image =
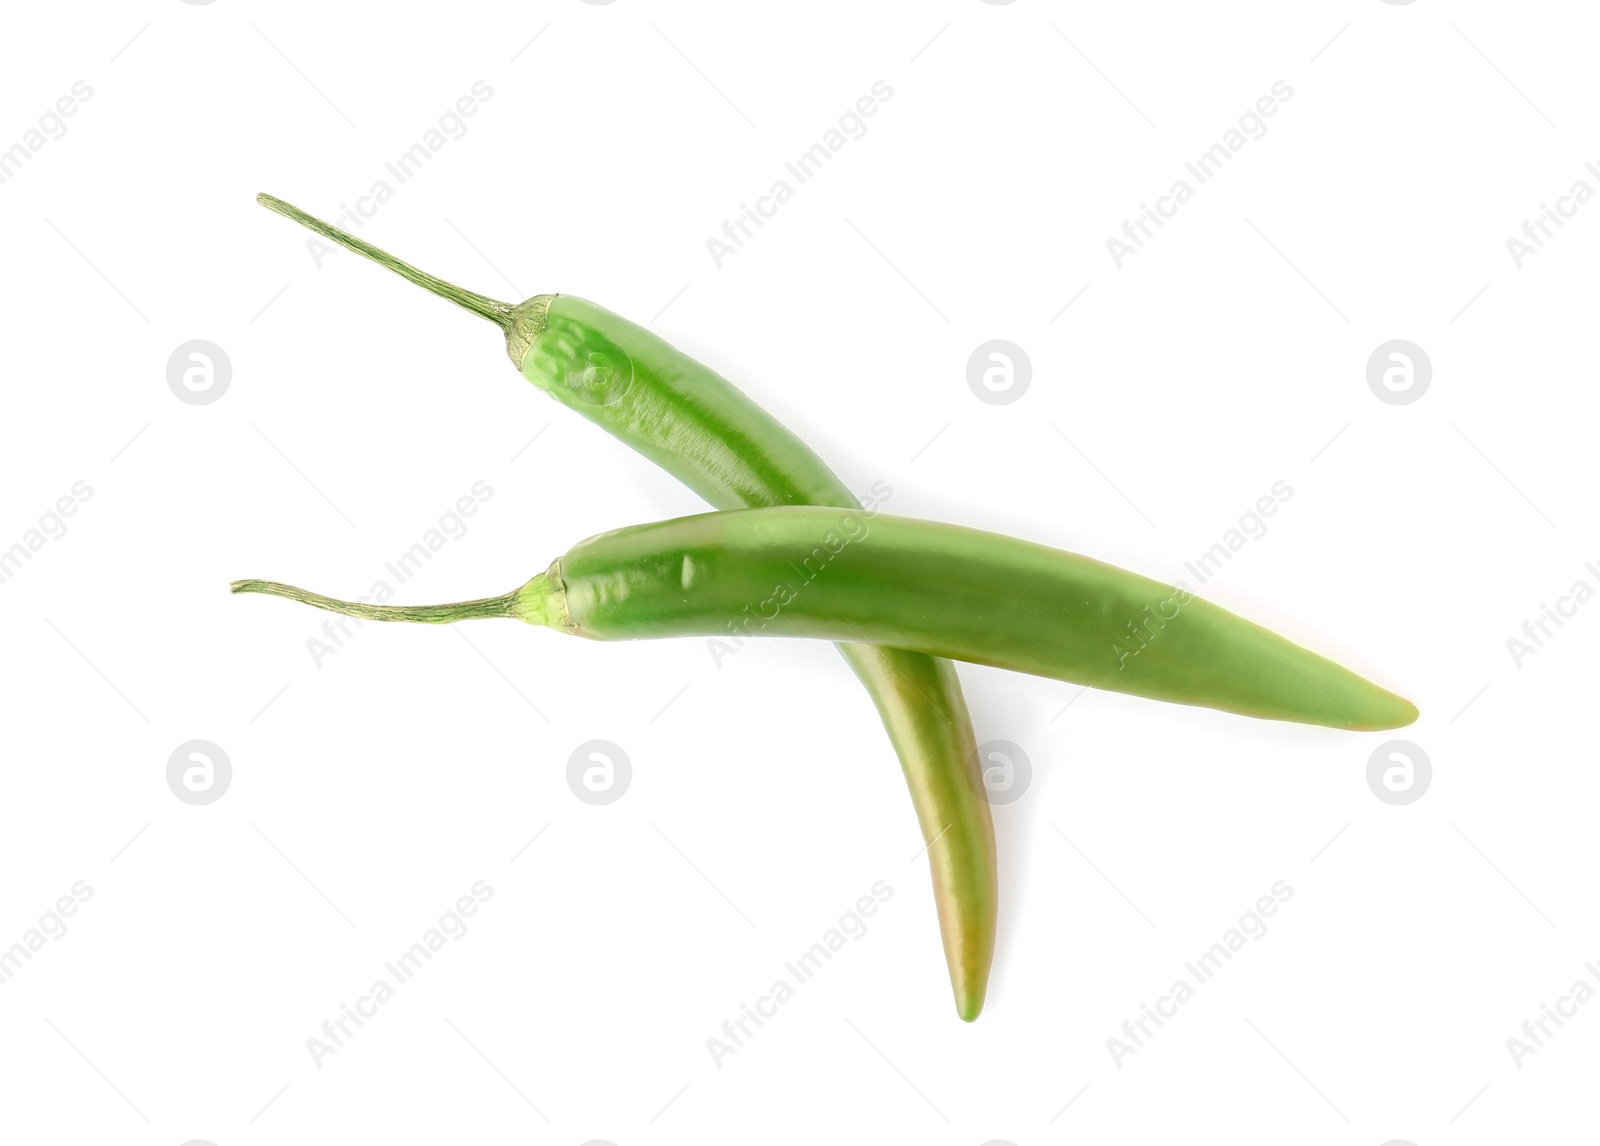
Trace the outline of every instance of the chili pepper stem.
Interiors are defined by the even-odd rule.
[[[464,289],[419,269],[371,244],[271,195],[258,193],[257,202],[271,210],[395,273],[430,292],[498,325],[505,334],[508,353],[519,369],[534,339],[546,328],[548,305],[555,295],[538,295],[517,304],[510,304]]]
[[[464,289],[419,269],[377,247],[271,195],[261,193],[256,197],[259,204],[302,225],[314,232],[388,269],[425,289],[508,330],[515,306]]]
[[[336,599],[278,582],[255,580],[241,580],[230,583],[232,593],[255,593],[286,598],[329,611],[363,619],[380,621],[446,624],[471,619],[519,616],[518,603],[522,589],[501,596],[441,605],[409,606],[380,605]]]
[[[328,611],[367,620],[432,624],[447,624],[465,620],[492,618],[508,618],[576,635],[580,631],[567,612],[559,560],[546,572],[537,575],[512,592],[499,596],[446,604],[415,606],[386,605],[337,599],[278,582],[250,579],[231,582],[230,591],[235,594],[251,593],[281,597]]]

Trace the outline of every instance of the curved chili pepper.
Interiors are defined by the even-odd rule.
[[[440,606],[383,606],[338,601],[272,582],[236,581],[233,592],[269,593],[366,619],[442,623],[482,617],[507,617],[602,641],[724,633],[731,620],[751,636],[787,636],[840,640],[854,635],[875,643],[1161,700],[1265,718],[1362,731],[1401,727],[1417,719],[1416,706],[1370,681],[1253,623],[1179,589],[1085,557],[1002,535],[947,524],[819,507],[784,507],[706,514],[620,529],[583,540],[521,587],[500,597]]]
[[[257,202],[502,327],[512,360],[527,379],[668,471],[719,509],[789,505],[858,506],[857,498],[808,446],[725,379],[648,331],[598,306],[570,295],[540,295],[514,306],[456,287],[265,193]],[[839,635],[840,651],[871,696],[901,762],[927,849],[945,954],[958,1013],[967,1022],[977,1018],[984,1003],[995,943],[998,895],[993,829],[966,703],[953,667],[914,652],[864,645],[854,632]]]

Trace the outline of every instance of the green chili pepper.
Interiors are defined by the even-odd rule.
[[[1414,705],[1336,664],[1186,591],[1091,559],[1006,536],[945,524],[821,507],[783,507],[707,514],[615,530],[581,542],[520,588],[499,597],[442,606],[391,606],[342,602],[271,582],[236,581],[232,591],[269,593],[366,619],[444,623],[476,618],[507,617],[592,639],[617,640],[725,633],[730,620],[748,635],[862,640],[1151,698],[1259,717],[1362,731],[1401,727],[1417,718]]]
[[[541,295],[512,306],[451,285],[272,196],[259,195],[258,202],[502,327],[511,359],[527,379],[667,470],[719,509],[808,504],[855,508],[858,499],[810,448],[725,379],[643,328],[574,295]],[[840,651],[872,697],[900,760],[928,851],[944,947],[958,1014],[969,1022],[982,1010],[993,956],[998,899],[993,830],[967,707],[953,666],[912,652],[863,644],[857,632],[840,633]]]

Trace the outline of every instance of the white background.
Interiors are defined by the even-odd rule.
[[[1506,1043],[1600,958],[1592,659],[1600,608],[1584,608],[1519,668],[1505,644],[1600,559],[1591,519],[1596,206],[1586,207],[1519,269],[1505,243],[1598,160],[1593,17],[1584,5],[1171,3],[1095,12],[1067,4],[488,3],[412,16],[392,5],[145,1],[17,8],[7,18],[0,148],[11,146],[79,79],[94,93],[0,190],[8,408],[0,427],[0,547],[10,547],[79,480],[93,495],[0,591],[8,734],[0,833],[0,946],[14,943],[79,879],[93,896],[0,990],[1,1135],[37,1143],[589,1142],[1154,1142],[1181,1136],[1256,1143],[1572,1141],[1591,1122],[1600,1006],[1585,1007],[1519,1067]],[[891,750],[860,687],[828,646],[770,640],[715,666],[701,640],[602,646],[499,622],[449,629],[369,625],[318,668],[306,646],[325,618],[284,602],[229,597],[228,581],[258,575],[355,596],[480,479],[494,495],[401,595],[414,603],[503,592],[590,533],[702,509],[694,495],[517,377],[494,328],[341,251],[317,264],[296,227],[253,204],[263,189],[331,218],[385,177],[395,190],[360,233],[439,274],[509,300],[555,290],[599,300],[718,368],[816,446],[858,492],[888,481],[891,511],[1009,531],[1173,580],[1281,479],[1294,495],[1202,592],[1416,700],[1423,718],[1405,733],[1360,735],[1264,723],[963,667],[978,738],[1014,741],[1033,762],[1025,797],[997,811],[1004,917],[988,1010],[970,1027],[953,1015],[918,833]],[[717,267],[705,242],[880,79],[894,97],[738,254]],[[894,895],[847,948],[720,1068],[705,1045],[879,879]],[[306,1045],[479,879],[494,890],[470,926],[320,1067]],[[1106,1045],[1279,879],[1294,889],[1269,928],[1120,1066]],[[1280,79],[1293,99],[1120,270],[1105,244]],[[567,789],[568,755],[593,738],[625,749],[634,781],[620,802],[589,807]],[[967,356],[996,337],[1026,349],[1033,383],[1013,405],[981,403],[966,383]],[[1425,348],[1434,380],[1415,404],[1380,402],[1365,380],[1368,355],[1395,337]],[[191,807],[167,788],[167,757],[192,738],[222,746],[234,778],[216,803]],[[168,355],[193,338],[225,348],[233,381],[215,404],[186,405],[167,386]],[[1400,808],[1368,789],[1368,757],[1397,734],[1432,758],[1432,787]],[[494,94],[405,186],[384,171],[480,79]]]

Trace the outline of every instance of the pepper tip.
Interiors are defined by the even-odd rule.
[[[1374,714],[1362,731],[1379,731],[1403,728],[1415,723],[1421,714],[1418,707],[1409,700],[1394,694],[1389,694],[1389,701],[1380,714]]]

